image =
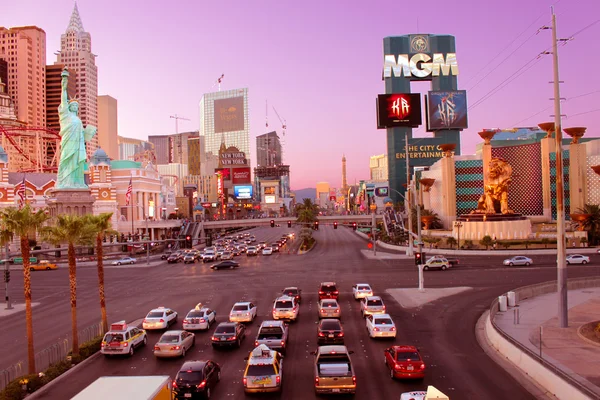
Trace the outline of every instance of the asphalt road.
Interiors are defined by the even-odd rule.
[[[433,385],[453,398],[526,399],[534,398],[484,353],[477,343],[474,331],[475,322],[496,296],[516,287],[556,279],[553,256],[534,257],[535,266],[506,268],[500,263],[504,257],[462,257],[459,267],[445,271],[429,271],[425,273],[425,287],[469,286],[473,289],[454,296],[443,298],[417,309],[404,309],[383,291],[389,288],[416,287],[418,276],[412,260],[374,260],[365,258],[360,250],[366,248],[366,243],[347,228],[322,227],[314,235],[318,242],[312,251],[304,255],[282,253],[252,258],[238,257],[240,269],[211,271],[208,264],[166,264],[155,267],[108,268],[106,272],[106,288],[109,322],[121,320],[133,321],[144,317],[151,308],[165,305],[179,312],[179,329],[185,313],[200,301],[217,310],[217,321],[225,321],[233,302],[247,300],[258,304],[259,317],[249,328],[241,349],[215,351],[210,345],[211,331],[196,333],[196,347],[184,359],[212,359],[222,366],[222,381],[213,393],[214,398],[245,398],[241,380],[244,367],[260,322],[270,318],[272,302],[285,286],[298,286],[304,290],[299,320],[291,325],[289,346],[284,362],[283,393],[268,397],[287,399],[315,399],[313,388],[313,356],[309,353],[316,349],[317,293],[319,282],[336,281],[341,292],[340,300],[347,347],[355,352],[352,356],[358,383],[356,399],[398,398],[400,393]],[[69,399],[102,375],[175,375],[183,360],[156,360],[151,350],[161,333],[149,332],[149,346],[137,350],[132,358],[97,358],[68,377],[68,385],[56,385],[43,396],[48,399]],[[71,329],[69,307],[67,270],[33,272],[33,300],[42,304],[33,308],[36,351],[67,337]],[[351,286],[359,282],[368,282],[383,299],[398,328],[397,338],[393,341],[369,340],[357,303],[352,299]],[[419,347],[427,365],[427,377],[421,382],[392,381],[383,363],[383,350],[393,344],[411,344]],[[24,312],[0,318],[4,329],[0,330],[0,369],[26,358]],[[100,318],[95,267],[83,267],[78,270],[78,321],[80,329],[95,323]],[[271,241],[292,230],[283,227],[252,229],[258,240]],[[585,266],[569,266],[569,277],[600,275],[599,263],[593,261]],[[13,273],[12,291],[15,301],[22,301],[20,274]]]

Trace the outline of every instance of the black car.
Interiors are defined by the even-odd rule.
[[[239,263],[235,261],[231,260],[226,260],[219,263],[212,265],[211,268],[216,270],[224,268],[229,268],[231,269],[239,267]]]
[[[223,322],[218,325],[213,334],[211,338],[212,346],[214,347],[231,346],[235,346],[239,348],[241,346],[241,342],[245,337],[246,333],[245,329],[245,325],[237,322]]]
[[[166,252],[161,255],[161,259],[163,260],[167,260],[168,258],[172,253],[171,251],[168,251]]]
[[[182,261],[182,255],[179,253],[173,253],[167,258],[167,262],[170,263],[177,263],[181,261]]]
[[[321,320],[318,327],[318,338],[317,336],[318,345],[325,345],[344,344],[344,335],[343,328],[340,321],[337,319],[326,318]]]
[[[323,282],[320,284],[319,291],[319,300],[324,299],[335,299],[337,300],[339,296],[339,292],[338,290],[335,282]]]
[[[198,398],[207,399],[211,398],[211,393],[220,380],[221,371],[220,367],[216,362],[208,360],[199,360],[195,361],[187,361],[181,366],[173,382],[173,392],[176,399],[193,399]]]
[[[296,287],[285,287],[287,288],[283,289],[282,294],[290,297],[294,297],[299,304],[301,301],[301,296],[302,290]]]

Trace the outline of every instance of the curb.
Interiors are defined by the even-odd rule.
[[[94,354],[83,361],[77,364],[72,367],[67,371],[40,388],[40,389],[27,396],[26,398],[34,400],[38,397],[42,396],[56,384],[60,383],[81,366],[82,367],[94,360],[100,357],[103,354],[99,351]],[[129,324],[134,325],[139,328],[143,320],[144,319],[137,319]]]
[[[299,249],[297,253],[299,255],[303,255],[308,253],[313,250],[316,246],[317,245],[317,241],[315,239],[315,241],[311,247],[307,250],[303,251]]]
[[[581,334],[581,329],[582,329],[584,325],[588,325],[586,324],[582,324],[577,330],[577,334],[579,337],[581,339],[588,344],[594,345],[595,346],[600,347],[600,343],[594,341],[587,338]],[[600,321],[596,321],[594,322],[598,322]]]

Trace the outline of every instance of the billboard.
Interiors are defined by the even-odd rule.
[[[223,133],[244,130],[245,127],[244,122],[244,100],[243,95],[239,97],[220,99],[216,99],[214,102],[214,129],[215,133]]]
[[[272,195],[266,195],[265,198],[265,203],[270,204],[274,204],[276,199],[276,196]]]
[[[238,186],[234,186],[234,195],[236,199],[241,200],[248,199],[252,199],[253,193],[253,186],[251,185],[240,185]]]
[[[398,93],[396,94],[388,94],[378,95],[377,102],[377,113],[378,129],[394,127],[417,127],[422,124],[421,109],[421,103],[420,94],[404,93]]]
[[[445,129],[468,129],[467,116],[467,111],[466,90],[457,90],[455,91],[432,91],[428,92],[426,107],[427,131],[433,131]]]
[[[251,172],[250,168],[233,168],[232,171],[232,182],[234,185],[239,184],[246,184],[251,182]]]

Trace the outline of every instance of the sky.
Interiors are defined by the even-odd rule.
[[[383,37],[422,33],[455,35],[459,69],[458,88],[467,90],[469,128],[461,132],[462,154],[473,154],[482,129],[534,126],[541,122],[553,121],[552,55],[539,55],[551,49],[551,31],[539,29],[551,25],[551,5],[555,6],[558,39],[572,38],[559,47],[563,127],[588,126],[586,137],[600,137],[600,76],[596,70],[600,62],[600,0],[467,0],[415,2],[316,0],[209,1],[185,0],[170,2],[151,0],[78,0],[77,5],[85,30],[92,35],[92,50],[97,56],[99,94],[118,99],[118,132],[121,136],[144,139],[150,135],[175,134],[175,113],[191,121],[179,120],[179,132],[199,129],[199,102],[203,94],[217,90],[216,80],[224,73],[221,89],[249,88],[250,146],[253,168],[256,163],[256,136],[275,129],[281,134],[281,123],[273,109],[287,122],[283,163],[289,164],[292,190],[316,186],[316,182],[327,181],[333,187],[341,187],[341,158],[346,155],[348,183],[369,178],[369,157],[386,153],[386,130],[377,130],[375,98],[386,91],[382,78]],[[0,27],[35,25],[46,31],[48,65],[57,61],[54,53],[60,49],[60,35],[66,30],[74,4],[74,0],[12,0],[2,6]],[[424,94],[429,90],[429,83],[413,83],[410,90]],[[414,130],[414,137],[431,137],[423,128]]]

